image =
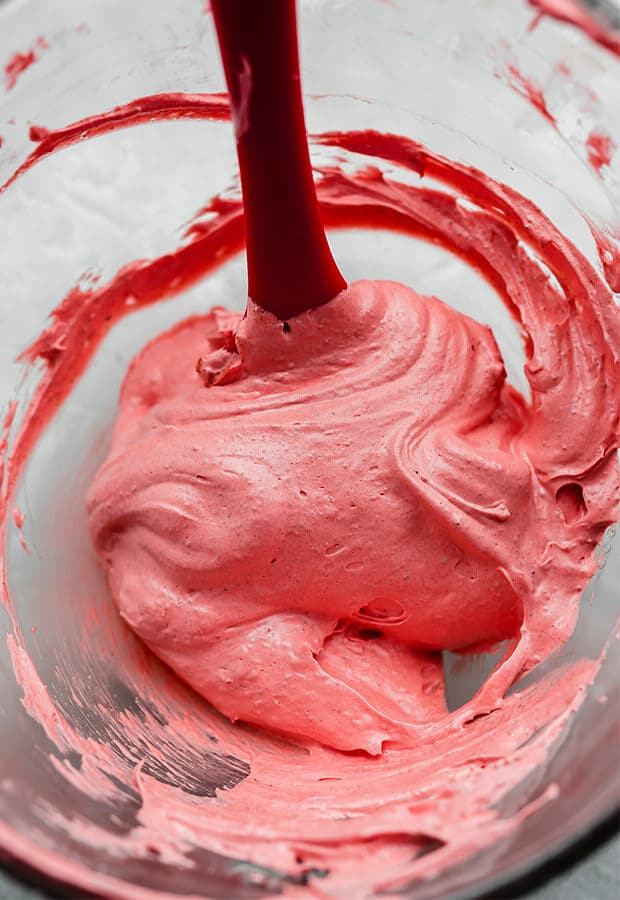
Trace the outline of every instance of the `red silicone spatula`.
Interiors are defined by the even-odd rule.
[[[211,0],[212,8],[232,107],[244,205],[249,295],[254,302],[283,320],[327,302],[345,287],[345,282],[332,256],[321,221],[309,156],[301,92],[295,0]]]

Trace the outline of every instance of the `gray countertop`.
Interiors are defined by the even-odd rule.
[[[535,890],[522,895],[533,900],[616,900],[620,893],[620,836],[616,836],[572,868],[555,877]]]

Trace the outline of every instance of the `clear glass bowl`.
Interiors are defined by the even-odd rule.
[[[588,163],[586,137],[600,126],[620,145],[620,63],[573,28],[545,20],[529,31],[534,12],[525,4],[475,0],[302,0],[300,28],[309,131],[364,128],[407,134],[452,158],[472,164],[533,199],[600,270],[600,263],[586,218],[611,229],[620,221],[619,161],[596,173]],[[237,258],[182,295],[127,317],[109,333],[77,386],[43,434],[18,485],[16,502],[25,515],[23,533],[32,555],[26,555],[11,521],[4,535],[6,574],[26,649],[51,696],[80,733],[114,744],[111,719],[134,707],[143,674],[131,669],[125,649],[135,641],[116,617],[88,538],[84,498],[91,477],[104,457],[122,377],[133,354],[168,325],[220,302],[241,309],[245,290],[243,258]],[[229,125],[190,120],[152,123],[83,141],[45,159],[0,195],[0,402],[31,397],[38,375],[14,363],[19,351],[41,332],[51,311],[85,271],[107,278],[132,260],[157,256],[178,245],[185,226],[209,198],[236,184],[234,147]],[[29,126],[58,127],[142,96],[171,91],[204,92],[224,89],[211,20],[200,0],[153,2],[4,0],[0,5],[0,62],[33,49],[37,60],[0,92],[0,183],[5,182],[31,149]],[[192,869],[156,859],[108,855],[91,840],[89,827],[122,830],[135,812],[129,791],[126,808],[111,808],[73,789],[50,761],[56,752],[38,724],[26,713],[4,639],[0,640],[0,847],[26,864],[33,859],[52,878],[62,877],[61,858],[74,862],[72,880],[86,888],[97,869],[100,890],[115,896],[140,896],[143,888],[172,895],[259,897],[282,884],[253,882],[224,860],[197,852]],[[619,803],[618,765],[619,649],[613,641],[592,691],[544,771],[536,773],[537,789],[556,782],[559,796],[524,821],[514,838],[427,883],[412,884],[405,893],[415,899],[478,895],[543,862],[609,816]],[[482,278],[435,246],[421,244],[413,255],[404,237],[347,231],[329,235],[346,277],[394,278],[437,296],[493,326],[513,383],[524,389],[520,339],[509,315]],[[583,599],[583,613],[572,641],[550,665],[581,655],[597,656],[611,633],[618,611],[620,545],[610,532],[604,546],[605,561]],[[448,692],[454,706],[481,680],[484,661],[461,675],[447,658]],[[540,86],[557,128],[533,106],[516,71]],[[180,686],[160,699],[169,706],[197,708],[195,698]],[[168,691],[158,663],[146,653],[150,683]],[[321,164],[333,160],[331,149],[315,145],[312,156]],[[62,824],[71,819],[84,822],[82,841]],[[13,629],[9,615],[0,607],[2,633]],[[530,795],[533,785],[525,785],[519,803]]]

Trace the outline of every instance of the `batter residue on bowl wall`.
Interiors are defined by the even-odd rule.
[[[618,322],[611,292],[603,277],[530,201],[473,168],[446,159],[403,137],[367,132],[322,134],[322,144],[369,157],[367,167],[324,170],[318,188],[327,226],[385,228],[438,243],[479,270],[496,289],[522,329],[531,403],[508,384],[491,332],[433,299],[387,284],[356,283],[313,318],[283,324],[251,307],[245,321],[219,310],[182,324],[144,349],[125,383],[110,460],[100,473],[90,498],[93,531],[125,617],[156,651],[228,715],[276,729],[285,740],[209,713],[210,751],[190,714],[136,706],[115,722],[115,745],[102,743],[60,715],[25,651],[17,620],[8,644],[25,705],[56,747],[81,753],[81,765],[61,767],[72,788],[113,804],[131,793],[137,809],[131,830],[121,833],[48,814],[60,826],[107,854],[157,859],[157,864],[193,867],[198,851],[228,858],[241,884],[267,895],[312,884],[329,895],[353,896],[396,891],[417,878],[429,877],[504,838],[554,792],[553,786],[505,816],[501,802],[549,757],[596,673],[598,662],[583,660],[509,695],[514,681],[561,646],[574,629],[581,593],[596,567],[594,550],[617,513]],[[241,249],[244,231],[239,200],[215,198],[179,248],[164,257],[127,266],[107,284],[75,288],[55,311],[50,326],[23,355],[29,364],[44,360],[46,370],[12,440],[3,479],[3,529],[11,525],[12,498],[29,454],[110,328],[127,314],[179,292]],[[159,116],[224,117],[224,99],[177,95],[144,100],[40,138],[50,153],[80,136]],[[504,656],[478,695],[453,713],[445,708],[439,649],[505,641]],[[88,888],[130,897],[141,893],[71,861],[41,854],[40,867]],[[130,554],[145,579],[167,590],[170,604],[140,609],[128,578]],[[251,561],[251,580],[220,609],[211,604],[240,562]],[[225,665],[255,635],[253,659],[265,662],[270,674]],[[434,579],[428,581],[424,546],[408,545],[418,520],[427,523]],[[375,165],[383,160],[421,176],[414,185],[385,177]],[[355,348],[341,334],[325,346],[321,327],[343,321],[356,336]],[[278,655],[287,639],[300,664],[277,697],[274,685],[288,677],[290,656]],[[282,555],[270,552],[274,522],[292,539]],[[172,777],[171,735],[183,744],[180,775]],[[192,766],[209,771],[210,789],[188,783]],[[280,651],[270,649],[269,620],[276,622]],[[277,350],[277,361],[261,352],[263,334]],[[19,852],[19,837],[1,832],[3,843]],[[362,507],[368,527],[346,528],[357,519]],[[136,643],[137,669],[149,655]],[[387,588],[377,604],[378,578]],[[110,494],[125,498],[112,509]],[[338,471],[322,460],[338,458]],[[216,630],[228,627],[226,644]]]

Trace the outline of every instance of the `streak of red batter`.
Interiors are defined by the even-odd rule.
[[[585,3],[579,3],[574,0],[529,0],[530,5],[539,10],[529,29],[534,28],[545,15],[557,20],[574,26],[582,31],[593,40],[614,54],[620,57],[620,32],[612,27],[605,25],[595,12],[588,9]]]
[[[39,38],[33,48],[23,53],[18,52],[14,54],[4,67],[6,89],[11,90],[16,84],[20,76],[24,72],[38,60],[38,51],[47,49],[48,45],[44,38]]]
[[[601,169],[611,163],[613,154],[616,147],[615,143],[611,136],[599,130],[592,130],[587,138],[586,145],[589,162],[599,175],[601,174]]]
[[[557,128],[557,123],[555,118],[549,109],[541,87],[532,79],[527,77],[519,70],[515,64],[509,64],[507,68],[509,75],[509,82],[515,91],[528,100],[533,107],[537,109],[550,124]]]

